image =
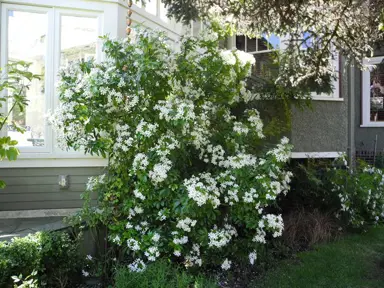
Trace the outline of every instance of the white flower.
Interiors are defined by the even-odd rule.
[[[196,225],[197,221],[195,220],[193,220],[188,217],[182,220],[179,220],[176,226],[176,227],[181,229],[187,232],[191,232],[191,227],[194,227]]]
[[[233,263],[226,258],[222,264],[221,263],[221,267],[223,270],[227,270],[231,268],[231,264]]]
[[[134,210],[137,214],[140,214],[144,212],[143,208],[139,207],[140,206],[136,206],[135,205]]]
[[[82,270],[82,274],[84,277],[88,277],[89,276],[89,272],[88,272],[84,270]]]
[[[236,57],[234,56],[232,51],[228,50],[221,50],[220,52],[220,56],[221,56],[225,64],[226,63],[228,65],[235,65],[236,63]]]
[[[188,237],[186,236],[184,236],[180,238],[174,238],[173,241],[174,244],[184,244],[188,243]]]
[[[132,167],[134,171],[139,170],[145,170],[149,163],[148,158],[144,153],[138,153],[135,157],[133,161]]]
[[[146,198],[142,193],[137,190],[139,189],[135,189],[133,192],[135,197],[142,200],[145,200]]]
[[[117,244],[120,245],[121,243],[121,239],[119,235],[116,235],[112,240],[112,242]]]
[[[240,50],[236,50],[235,53],[236,56],[239,61],[241,66],[244,66],[248,64],[254,65],[255,63],[255,59],[253,55]]]
[[[131,238],[127,240],[127,244],[128,248],[129,248],[134,251],[138,251],[140,250],[140,246],[138,241],[132,238]]]
[[[160,255],[160,253],[157,247],[156,246],[152,246],[148,248],[147,251],[144,252],[144,254],[148,259],[150,261],[155,261]]]
[[[255,260],[257,259],[257,255],[256,251],[254,251],[250,253],[249,256],[249,260],[251,265],[254,265]]]
[[[175,256],[180,257],[181,256],[181,252],[179,250],[175,250],[173,253]]]
[[[91,255],[87,255],[86,258],[87,260],[92,261],[93,257]]]
[[[210,230],[212,231],[208,233],[209,240],[209,244],[208,242],[209,247],[215,247],[219,248],[225,246],[231,241],[232,237],[237,237],[237,232],[235,228],[233,226],[226,224],[224,229],[220,229],[220,230],[216,229]]]
[[[152,239],[154,242],[158,242],[160,238],[160,235],[157,233],[155,233],[152,238]]]
[[[164,221],[168,218],[164,215],[164,211],[159,211],[158,214],[158,218],[160,221]]]
[[[142,260],[138,258],[139,259],[137,259],[132,263],[128,265],[129,270],[132,272],[142,272],[146,269],[146,265],[145,264]]]
[[[2,144],[2,148],[6,151],[10,149],[11,146],[7,144]]]

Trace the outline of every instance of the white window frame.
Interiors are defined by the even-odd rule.
[[[339,53],[334,53],[332,61],[334,67],[337,72],[337,78],[333,82],[333,93],[329,94],[323,93],[318,94],[314,92],[311,93],[312,100],[321,101],[334,101],[338,102],[340,101],[344,101],[340,94],[340,72],[339,74],[340,64]],[[231,37],[229,42],[228,49],[236,48],[236,35]],[[264,50],[260,51],[250,52],[244,51],[253,55],[272,52],[278,49],[271,49],[269,50]],[[281,37],[280,42],[280,50],[286,49],[286,41],[288,37]],[[245,51],[247,47],[247,36],[245,39]]]
[[[370,101],[371,95],[371,70],[374,68],[372,67],[367,70],[362,72],[362,116],[362,123],[359,127],[384,127],[384,121],[378,122],[374,122],[370,120],[370,113],[371,105]],[[375,57],[364,59],[363,62],[366,65],[373,65],[380,64],[384,60],[384,56],[378,56],[380,57]]]
[[[98,36],[104,35],[104,15],[102,6],[98,6],[95,10],[83,10],[84,6],[84,2],[80,5],[78,9],[72,5],[68,7],[56,7],[44,2],[37,5],[30,4],[30,2],[24,4],[19,2],[14,4],[9,2],[5,3],[0,0],[0,27],[5,27],[0,30],[0,64],[3,69],[7,63],[8,23],[8,11],[12,10],[46,14],[47,16],[47,45],[45,58],[45,112],[53,111],[59,104],[59,96],[56,92],[57,77],[60,66],[60,51],[61,25],[60,27],[61,16],[75,16],[92,17],[97,19]],[[57,140],[49,123],[45,123],[45,128],[44,147],[18,147],[21,152],[16,162],[12,161],[0,161],[0,168],[19,167],[98,167],[106,165],[106,160],[79,152],[73,151],[63,151],[57,147]],[[101,39],[98,44],[96,54],[96,60],[99,61],[103,59],[101,48]],[[0,136],[6,135],[7,130],[0,131]],[[3,112],[9,108],[4,105]],[[115,28],[112,24],[107,28]]]
[[[160,28],[167,33],[167,35],[170,39],[174,41],[178,41],[180,36],[182,33],[183,26],[179,23],[178,23],[172,18],[167,22],[160,18],[160,6],[161,0],[150,0],[152,1],[156,1],[156,16],[150,13],[143,7],[139,4],[134,2],[131,8],[132,12],[133,12],[131,16],[133,22],[131,26],[138,24],[145,26],[151,29],[156,29]]]
[[[45,81],[44,85],[45,89],[44,101],[45,105],[44,110],[45,115],[51,109],[53,97],[52,90],[53,92],[53,63],[49,56],[49,51],[53,49],[53,38],[52,27],[48,24],[53,22],[53,12],[51,9],[43,7],[37,7],[24,5],[6,4],[2,4],[1,21],[0,27],[5,27],[1,31],[0,43],[2,43],[0,51],[1,59],[1,66],[4,72],[6,63],[8,63],[8,23],[8,15],[10,10],[42,14],[46,14],[47,18],[47,31],[45,55]],[[52,142],[52,131],[47,122],[45,122],[44,129],[44,147],[40,147],[32,146],[34,147],[24,146],[18,147],[21,153],[47,153],[51,152]],[[7,135],[7,130],[3,129],[0,134],[2,136]],[[3,108],[3,112],[7,112],[8,107],[6,102]]]

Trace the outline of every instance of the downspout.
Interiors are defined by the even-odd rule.
[[[131,17],[133,12],[131,8],[133,4],[132,0],[127,0],[128,9],[126,19],[126,35],[128,38],[131,32],[131,27],[132,21]]]
[[[348,68],[348,96],[348,134],[348,143],[347,154],[349,166],[352,170],[355,166],[355,155],[356,151],[355,144],[355,136],[356,106],[356,71],[353,62]]]

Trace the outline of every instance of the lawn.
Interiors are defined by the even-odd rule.
[[[371,228],[367,233],[351,235],[333,243],[316,246],[314,250],[301,253],[300,252],[294,260],[287,260],[279,263],[276,269],[268,271],[260,280],[254,281],[250,287],[259,288],[282,288],[286,287],[305,288],[315,288],[319,287],[336,288],[380,288],[384,287],[384,227]]]

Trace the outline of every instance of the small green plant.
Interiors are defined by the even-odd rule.
[[[31,82],[35,79],[39,79],[39,76],[28,71],[29,67],[32,64],[22,61],[8,64],[6,67],[6,73],[2,74],[0,80],[0,111],[1,111],[4,106],[7,108],[5,112],[1,112],[0,113],[0,132],[4,126],[8,124],[8,120],[11,114],[15,111],[23,112],[28,103],[28,100],[26,96],[26,91],[30,88]],[[19,143],[7,136],[0,137],[0,161],[7,159],[10,161],[16,160],[19,153],[19,151],[16,146]],[[13,121],[12,126],[19,132],[24,133],[26,129]],[[4,181],[0,180],[0,188],[4,188],[6,184]]]
[[[32,270],[34,271],[29,275],[23,279],[23,277],[21,273],[19,276],[12,276],[12,278],[15,284],[14,283],[14,288],[38,288],[38,281],[36,278],[37,272],[36,270]]]

